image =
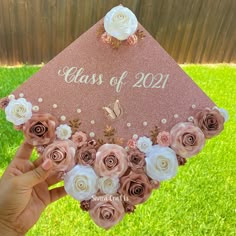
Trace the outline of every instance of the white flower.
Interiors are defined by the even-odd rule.
[[[170,148],[168,147],[162,147],[158,145],[156,145],[151,148],[147,154],[145,159],[146,161],[146,172],[148,176],[154,180],[161,181],[169,179],[175,176],[177,172],[178,164],[175,152]]]
[[[227,122],[229,120],[229,116],[228,111],[222,108],[215,107],[212,109],[217,109],[221,114],[224,118],[225,122]]]
[[[152,146],[152,141],[148,138],[144,136],[142,138],[141,136],[138,140],[136,145],[140,151],[146,153]]]
[[[129,36],[134,34],[136,31],[138,26],[138,22],[136,17],[132,11],[125,7],[121,6],[117,6],[113,8],[106,14],[106,15],[104,19],[104,27],[106,32],[110,35],[118,39],[119,40],[126,40]]]
[[[7,120],[11,122],[15,125],[20,125],[26,123],[32,116],[32,104],[29,102],[24,98],[21,98],[17,99],[11,99],[8,105],[5,109],[6,117]]]
[[[117,191],[119,187],[119,178],[116,176],[111,177],[107,176],[105,177],[101,177],[99,180],[98,185],[100,190],[105,194],[115,194]]]
[[[64,140],[69,139],[71,136],[72,132],[71,127],[65,124],[61,124],[60,126],[56,128],[56,134],[59,139]]]
[[[78,165],[76,165],[73,169],[66,174],[64,180],[64,187],[67,193],[73,197],[74,198],[80,201],[87,200],[91,199],[94,194],[96,194],[97,190],[98,190],[97,186],[97,182],[98,178],[94,171],[92,167],[88,166]]]

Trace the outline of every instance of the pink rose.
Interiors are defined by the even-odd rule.
[[[72,135],[72,141],[79,147],[83,146],[83,145],[87,144],[87,135],[83,132],[79,131]]]
[[[127,175],[123,176],[120,179],[120,188],[118,192],[127,198],[127,200],[125,199],[128,202],[135,205],[138,204],[145,202],[149,197],[151,193],[152,189],[152,186],[149,180],[149,179],[145,173],[136,173],[132,171]]]
[[[83,146],[77,153],[76,156],[76,160],[77,164],[86,165],[93,165],[94,162],[96,158],[96,150],[94,146],[92,145],[85,145],[87,146]]]
[[[127,40],[127,41],[129,45],[135,45],[138,41],[138,37],[134,34],[130,36],[129,36]]]
[[[110,44],[111,43],[111,39],[112,39],[110,35],[105,32],[101,35],[101,38],[104,44],[105,43]]]
[[[103,144],[98,150],[96,154],[96,159],[94,165],[95,172],[100,176],[113,176],[111,175],[121,176],[124,174],[128,167],[127,154],[126,150],[122,147],[118,145],[114,144]]]
[[[221,114],[219,110],[215,109],[206,108],[203,110],[198,112],[195,117],[194,122],[194,124],[200,128],[204,134],[206,138],[210,138],[219,134],[224,128],[224,118]]]
[[[90,216],[97,225],[105,229],[108,229],[120,222],[123,218],[125,214],[124,208],[122,203],[118,196],[116,200],[116,197],[112,195],[103,195],[104,200],[100,200],[100,201],[95,199],[91,201],[89,212]]]
[[[23,126],[23,131],[25,138],[26,141],[30,144],[34,146],[43,145],[51,143],[55,140],[56,136],[55,131],[57,125],[57,121],[56,118],[49,114],[45,113],[46,114],[33,114],[31,119],[26,122]]]
[[[68,140],[62,140],[64,141],[59,140],[61,141],[56,141],[45,148],[44,152],[43,153],[43,158],[44,160],[48,159],[52,160],[53,164],[53,170],[56,172],[67,172],[71,170],[75,165],[75,159],[76,147],[74,143],[72,141]]]
[[[5,108],[6,108],[10,101],[10,99],[6,97],[1,99],[0,100],[0,109],[5,110]]]
[[[137,140],[135,139],[129,139],[127,143],[127,146],[130,148],[135,149],[136,147]]]
[[[157,137],[157,143],[161,146],[170,146],[171,142],[171,138],[169,132],[163,131],[159,133]]]
[[[172,142],[171,147],[177,154],[185,158],[195,155],[201,151],[205,144],[205,138],[203,133],[200,128],[197,127],[192,124],[194,123],[188,122],[182,122],[184,123],[179,123],[174,126],[171,130],[170,133]]]
[[[136,149],[130,149],[132,150],[128,151],[128,164],[134,171],[140,169],[138,170],[142,170],[144,167],[146,163],[145,161],[145,157],[144,153],[143,153],[140,151]]]

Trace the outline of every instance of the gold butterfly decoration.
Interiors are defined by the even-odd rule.
[[[120,117],[122,113],[122,109],[120,105],[119,100],[116,100],[115,103],[114,103],[108,106],[104,107],[103,108],[104,112],[105,111],[107,117],[113,120],[114,120],[119,117]]]

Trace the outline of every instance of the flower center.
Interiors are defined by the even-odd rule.
[[[42,137],[48,130],[48,128],[44,126],[41,122],[38,122],[30,128],[30,132],[34,134],[39,137]]]
[[[87,179],[87,177],[85,176],[76,176],[74,179],[74,185],[77,191],[83,191],[83,192],[88,190]]]
[[[196,140],[196,136],[194,134],[186,133],[183,135],[183,145],[186,146],[194,146]]]
[[[90,152],[88,151],[84,151],[86,152],[82,153],[81,157],[84,162],[89,162],[92,158],[92,156]]]
[[[143,194],[144,190],[144,186],[142,184],[134,182],[131,181],[129,191],[129,195],[134,196],[141,196]]]
[[[66,153],[65,153],[58,149],[56,149],[52,151],[49,156],[51,160],[52,160],[57,164],[61,163],[66,157]]]
[[[138,163],[139,165],[140,159],[140,158],[137,154],[133,154],[131,157],[131,162],[137,165]]]
[[[104,158],[104,163],[107,168],[107,169],[111,170],[112,169],[116,166],[118,165],[118,160],[114,153],[110,153],[109,155]]]

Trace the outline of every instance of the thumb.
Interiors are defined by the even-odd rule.
[[[22,175],[21,176],[21,180],[25,185],[29,187],[33,187],[38,184],[44,181],[48,176],[53,164],[51,160],[47,159],[42,164],[36,168]]]

